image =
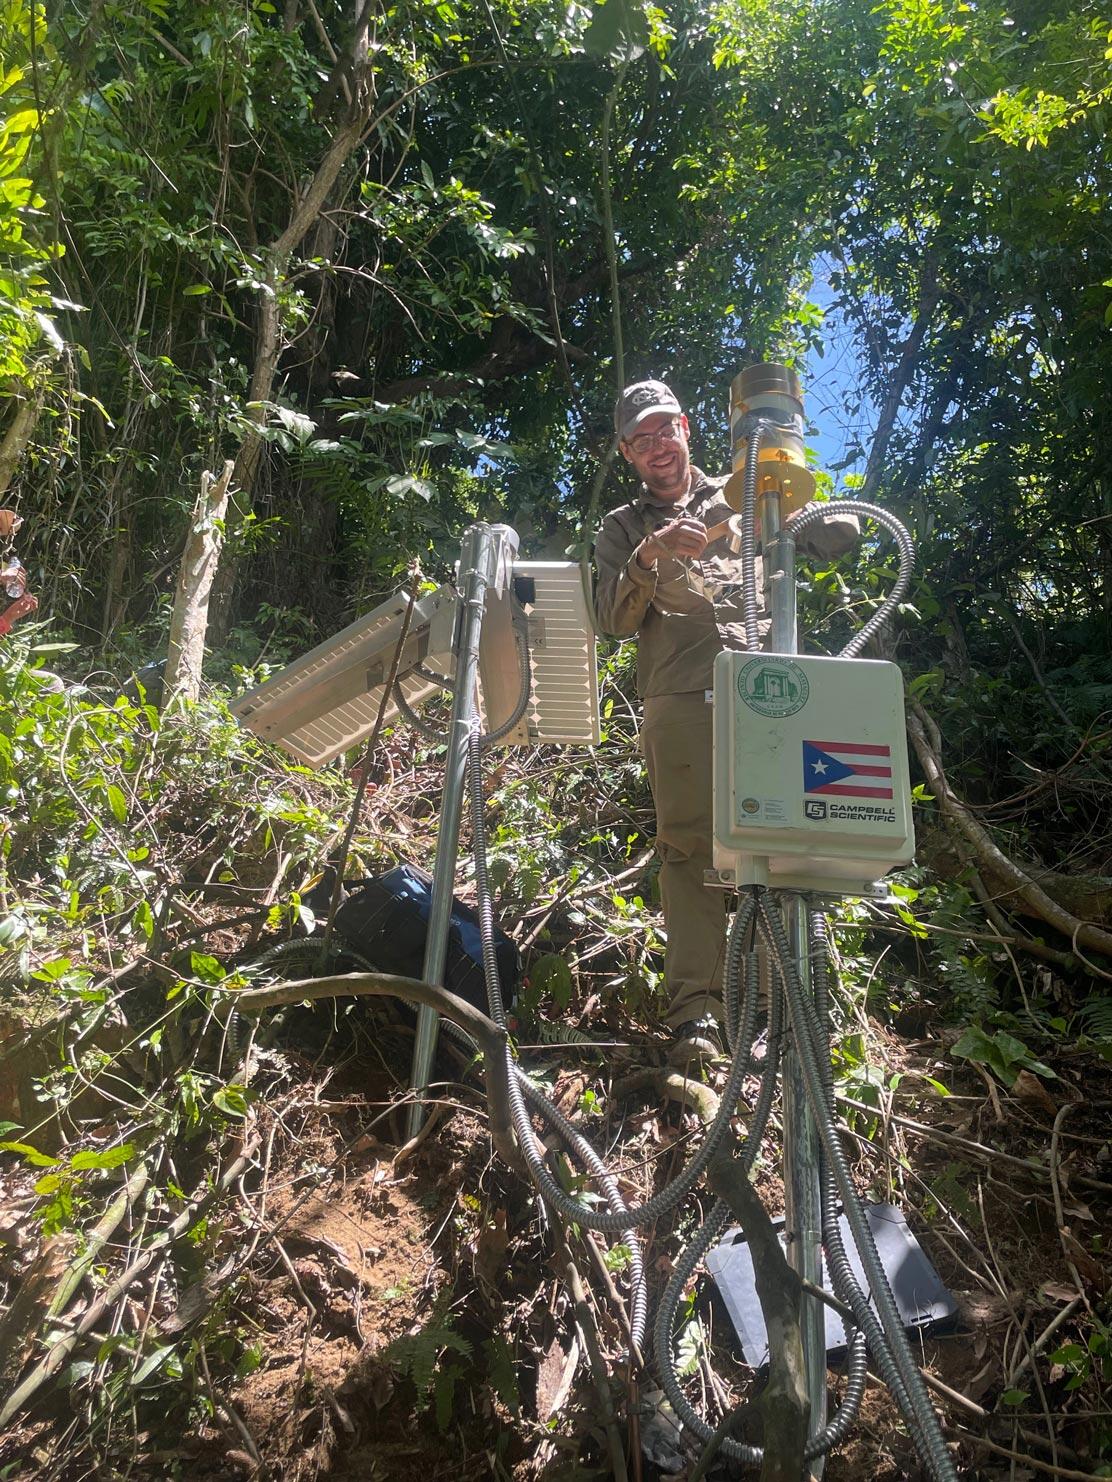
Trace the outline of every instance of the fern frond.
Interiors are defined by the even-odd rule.
[[[1088,999],[1078,1012],[1078,1018],[1084,1027],[1085,1034],[1094,1039],[1112,1041],[1112,996],[1099,996]]]

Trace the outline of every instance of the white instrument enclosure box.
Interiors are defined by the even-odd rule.
[[[722,884],[754,884],[834,895],[867,894],[888,870],[910,863],[914,852],[902,676],[896,665],[883,661],[725,651],[716,658],[714,679],[714,867]]]

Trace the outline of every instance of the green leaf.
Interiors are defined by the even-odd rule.
[[[299,443],[303,445],[308,443],[316,429],[316,423],[306,415],[291,408],[279,406],[275,410],[277,418],[283,427]]]
[[[213,1105],[225,1116],[234,1119],[241,1119],[246,1115],[248,1108],[245,1086],[232,1084],[217,1090],[212,1097]]]
[[[388,491],[398,497],[410,492],[415,493],[424,500],[430,501],[435,491],[433,487],[428,481],[408,475],[395,475],[388,478],[385,486]]]
[[[76,1171],[105,1170],[121,1166],[133,1156],[135,1149],[133,1143],[125,1143],[116,1147],[100,1151],[87,1150],[76,1153],[70,1160],[70,1168]]]
[[[212,290],[210,285],[202,283],[198,283],[189,285],[182,290],[183,296],[201,296],[210,293]]]
[[[221,983],[226,976],[226,971],[216,958],[208,954],[193,952],[191,956],[191,971],[194,977],[207,984],[214,985]]]
[[[30,975],[35,980],[48,983],[60,981],[68,974],[72,967],[72,961],[68,958],[50,959],[42,964]]]
[[[22,917],[12,914],[0,921],[0,948],[6,947],[26,935],[26,924]]]
[[[1029,1397],[1028,1392],[1017,1388],[1010,1388],[1002,1393],[1001,1398],[1001,1403],[1011,1406],[1017,1406],[1025,1402]]]
[[[583,37],[583,45],[588,52],[618,61],[633,61],[642,55],[650,42],[651,30],[646,13],[631,0],[605,0],[595,10],[591,21]]]
[[[549,997],[556,1008],[565,1010],[570,1002],[574,984],[571,970],[564,958],[556,954],[546,954],[538,959],[529,972],[531,988],[542,997]]]
[[[29,1144],[12,1141],[1,1141],[0,1148],[21,1155],[26,1162],[34,1166],[43,1167],[57,1166],[60,1160],[56,1157],[44,1153]]]
[[[126,797],[122,790],[115,784],[110,784],[106,790],[106,794],[110,809],[117,823],[125,824],[127,820],[128,810]]]
[[[1003,1083],[1010,1087],[1014,1084],[1020,1069],[1028,1069],[1046,1078],[1057,1079],[1056,1074],[1051,1068],[1036,1060],[1024,1043],[1002,1029],[989,1036],[979,1025],[970,1025],[955,1044],[950,1052],[955,1056],[985,1065],[993,1071]]]
[[[144,899],[137,907],[132,916],[132,927],[149,941],[154,932],[155,924],[153,913],[149,902]]]
[[[140,1365],[130,1377],[130,1383],[133,1387],[137,1387],[163,1367],[175,1350],[175,1345],[167,1344],[155,1349]]]

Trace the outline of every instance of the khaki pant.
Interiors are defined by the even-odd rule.
[[[721,992],[726,940],[726,892],[704,886],[704,871],[712,867],[712,706],[701,691],[652,697],[645,699],[641,741],[657,815],[657,850],[661,859],[660,881],[666,933],[665,976],[669,999],[667,1021],[672,1027],[711,1012],[721,1017]]]

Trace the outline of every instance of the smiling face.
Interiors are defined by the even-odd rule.
[[[620,446],[624,456],[656,499],[663,502],[677,502],[685,496],[690,486],[691,468],[689,449],[689,426],[686,416],[658,413],[646,419]]]

